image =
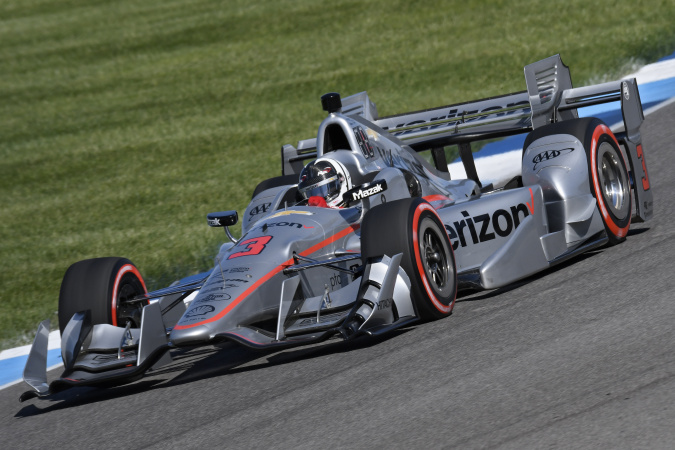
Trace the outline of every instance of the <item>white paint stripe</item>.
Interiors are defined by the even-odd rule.
[[[644,115],[647,116],[658,110],[671,104],[675,102],[675,97],[673,97],[652,107],[644,111]]]
[[[0,390],[20,383],[24,381],[20,378],[0,386]],[[59,368],[59,367],[63,367],[63,363],[59,363],[51,366],[47,368],[47,372],[48,371]],[[28,385],[26,385],[27,387],[28,389]]]
[[[503,182],[507,182],[522,172],[521,163],[522,148],[508,150],[503,153],[475,158],[476,171],[480,175],[480,179],[483,184],[493,183],[496,187]],[[452,180],[466,179],[467,177],[463,164],[460,162],[454,162],[448,165]]]
[[[12,349],[5,350],[0,353],[0,360],[12,358],[19,356],[24,356],[29,354],[32,344]],[[54,331],[50,332],[49,336],[48,345],[48,350],[60,348],[60,334],[58,329]]]
[[[671,59],[665,61],[654,63],[643,67],[633,74],[623,77],[623,79],[636,78],[639,85],[671,78],[675,77],[675,59]]]

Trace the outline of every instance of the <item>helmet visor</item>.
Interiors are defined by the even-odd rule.
[[[303,186],[299,185],[299,191],[304,198],[307,199],[314,196],[318,196],[323,197],[327,200],[331,199],[340,192],[340,183],[338,177],[336,176],[308,186]]]

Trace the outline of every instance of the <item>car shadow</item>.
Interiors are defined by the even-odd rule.
[[[51,395],[48,399],[36,399],[31,403],[20,409],[13,417],[24,418],[40,415],[54,411],[80,406],[97,403],[112,399],[121,398],[149,390],[157,384],[162,382],[162,380],[142,380],[131,384],[127,384],[123,386],[109,387],[104,389],[99,387],[92,386],[84,387],[76,387],[61,391]],[[38,407],[44,402],[49,402],[48,406],[44,408]]]
[[[221,349],[208,357],[188,362],[182,373],[166,383],[156,388],[169,387],[220,376],[227,374],[243,373],[261,369],[339,353],[346,353],[375,346],[382,342],[396,337],[408,332],[416,326],[413,324],[390,332],[382,336],[360,336],[354,339],[345,341],[336,336],[326,341],[311,345],[284,349],[266,350],[254,350],[243,347],[231,342],[216,344]],[[261,360],[252,364],[256,360]]]
[[[595,255],[603,252],[604,248],[599,248],[576,256],[568,260],[518,281],[512,283],[506,286],[490,290],[467,289],[459,292],[456,303],[480,301],[490,299],[519,288],[529,284],[534,281],[565,269],[570,266],[574,265]]]
[[[636,236],[644,233],[650,230],[650,227],[644,226],[640,228],[633,228],[629,229],[628,234],[629,237],[634,236]]]
[[[148,371],[144,379],[130,383],[103,387],[93,386],[73,387],[53,394],[45,399],[35,399],[17,412],[14,417],[21,418],[36,416],[55,411],[118,399],[154,390],[178,386],[230,374],[242,373],[338,353],[344,353],[367,348],[408,332],[416,326],[412,324],[383,335],[374,337],[365,335],[346,341],[335,338],[314,345],[287,349],[261,350],[252,350],[228,341],[206,346],[176,349],[171,351],[173,362],[157,369]],[[40,406],[48,401],[46,408]]]

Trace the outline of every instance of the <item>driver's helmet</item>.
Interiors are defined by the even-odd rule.
[[[334,160],[321,158],[306,165],[301,172],[298,187],[300,194],[306,199],[317,196],[323,197],[329,207],[337,207],[343,202],[342,197],[351,187],[351,178],[348,172],[340,162]]]

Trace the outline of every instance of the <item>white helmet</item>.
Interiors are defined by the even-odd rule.
[[[326,158],[319,158],[305,166],[301,172],[298,187],[300,194],[306,199],[315,196],[319,196],[324,198],[328,206],[332,207],[336,207],[343,203],[342,197],[352,186],[350,174],[340,162]]]

